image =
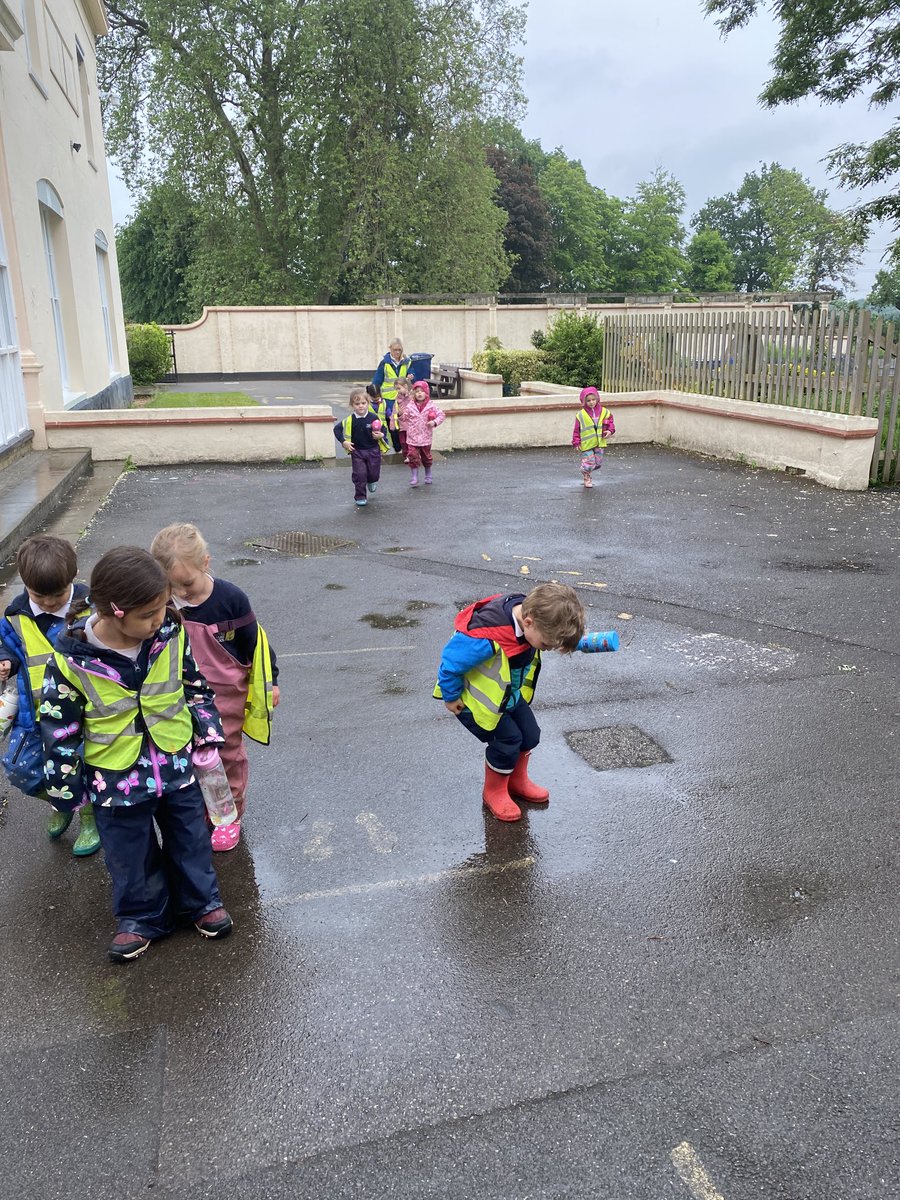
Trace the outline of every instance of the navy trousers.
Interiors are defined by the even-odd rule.
[[[515,768],[519,755],[530,751],[538,745],[540,740],[540,730],[530,705],[520,699],[514,708],[504,713],[495,729],[489,732],[478,726],[471,712],[465,710],[456,717],[469,731],[487,746],[485,755],[488,766],[499,773],[510,774]]]
[[[355,492],[355,499],[361,499],[366,498],[367,484],[379,482],[381,467],[381,450],[377,448],[354,449],[351,453],[351,471]]]
[[[205,817],[205,806],[199,786],[195,784],[130,806],[94,807],[97,826],[113,888],[113,911],[118,923],[118,932],[133,932],[150,939],[170,933],[178,920],[195,921],[222,904],[212,860],[210,837]],[[162,847],[158,843],[154,819],[161,833]]]

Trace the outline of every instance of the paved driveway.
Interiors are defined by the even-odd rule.
[[[283,697],[273,747],[253,750],[245,841],[217,865],[237,932],[221,945],[179,932],[127,969],[105,963],[110,894],[102,860],[79,861],[44,837],[41,806],[10,797],[1,824],[0,1144],[7,1194],[19,1198],[226,1197],[232,1200],[368,1197],[881,1200],[900,1194],[898,1127],[898,566],[900,494],[837,494],[796,479],[648,447],[611,448],[597,488],[584,493],[568,451],[451,454],[436,465],[434,488],[409,491],[404,467],[388,465],[376,500],[356,511],[346,462],[311,468],[211,467],[127,473],[79,546],[85,569],[114,542],[143,543],[172,519],[196,519],[212,543],[215,570],[248,590],[278,652]],[[547,656],[537,699],[544,737],[532,765],[553,798],[519,825],[501,826],[481,816],[479,747],[430,696],[437,658],[458,607],[474,598],[552,577],[580,586],[594,629],[618,628],[625,646],[617,655]],[[356,545],[306,560],[257,548],[253,541],[290,530],[332,534]]]

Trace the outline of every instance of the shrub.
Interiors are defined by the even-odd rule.
[[[472,365],[474,370],[493,374],[500,374],[504,378],[504,395],[518,395],[522,379],[545,379],[547,356],[539,350],[508,350],[491,346],[472,355]]]
[[[572,311],[559,314],[546,333],[537,329],[532,336],[532,342],[545,357],[549,373],[545,372],[542,378],[549,382],[562,385],[582,387],[592,384],[599,387],[602,375],[604,332],[592,315],[580,316]]]
[[[126,339],[130,369],[134,384],[144,385],[155,383],[168,372],[170,363],[170,353],[169,340],[165,331],[157,323],[126,325]]]

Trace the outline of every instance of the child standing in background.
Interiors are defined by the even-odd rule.
[[[403,409],[406,421],[407,461],[411,469],[410,487],[419,486],[419,464],[424,466],[424,482],[428,485],[432,484],[432,468],[433,460],[431,448],[434,428],[444,421],[446,415],[434,403],[430,395],[430,387],[427,381],[415,381],[411,394]]]
[[[113,910],[119,926],[107,952],[111,960],[124,964],[145,952],[152,940],[171,933],[178,920],[187,920],[207,939],[229,935],[233,920],[223,907],[213,866],[204,799],[193,773],[192,749],[221,744],[222,732],[212,693],[193,661],[184,628],[169,604],[169,586],[165,571],[146,550],[124,545],[104,554],[91,572],[90,589],[95,615],[80,618],[71,612],[44,675],[41,726],[48,793],[59,808],[71,810],[86,796],[93,808],[113,891]]]
[[[367,489],[370,494],[375,494],[380,476],[382,454],[387,452],[389,447],[385,439],[387,431],[382,420],[371,406],[368,395],[361,387],[350,393],[350,414],[335,424],[333,431],[336,438],[350,455],[356,505],[361,508],[367,504]]]
[[[592,472],[598,470],[602,465],[607,439],[615,434],[615,425],[611,411],[603,406],[597,388],[590,386],[582,389],[580,396],[581,407],[577,415],[571,443],[580,451],[582,479],[584,488],[593,488]]]
[[[210,556],[207,543],[195,524],[177,522],[162,529],[151,542],[151,553],[167,574],[173,601],[186,627],[194,660],[214,692],[225,740],[219,750],[237,810],[237,821],[213,827],[211,838],[212,850],[219,852],[229,851],[238,844],[246,801],[248,762],[243,733],[264,744],[269,743],[271,715],[279,700],[277,665],[264,631],[259,626],[247,596],[238,586],[209,574]]]
[[[19,706],[10,739],[10,745],[3,761],[11,782],[29,795],[45,796],[44,761],[39,727],[44,672],[71,608],[86,616],[89,608],[87,586],[75,582],[77,563],[75,550],[69,542],[54,536],[33,536],[22,543],[17,554],[16,565],[25,589],[8,607],[0,625],[0,689],[8,678],[16,678]],[[94,854],[101,844],[90,804],[79,806],[80,830],[71,852],[78,857]],[[53,808],[47,831],[50,838],[56,841],[68,828],[75,813]]]
[[[394,420],[396,424],[398,448],[404,462],[408,462],[407,439],[407,419],[405,411],[405,407],[409,401],[413,382],[409,377],[405,376],[397,380],[397,398],[394,410]]]

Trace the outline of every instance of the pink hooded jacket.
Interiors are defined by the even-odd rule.
[[[581,407],[585,408],[595,422],[599,421],[604,406],[601,398],[596,388],[590,386],[582,389],[580,396]],[[603,421],[600,431],[600,437],[605,439],[614,435],[616,431],[612,413],[607,409],[607,416]],[[580,447],[581,438],[579,421],[576,415],[572,443],[576,448]]]
[[[414,386],[413,390],[403,407],[402,414],[406,429],[406,441],[408,446],[430,446],[433,438],[433,430],[427,422],[433,421],[436,427],[444,421],[446,415],[434,403],[430,396],[430,387],[426,381],[418,381]],[[418,401],[424,401],[421,405]]]

